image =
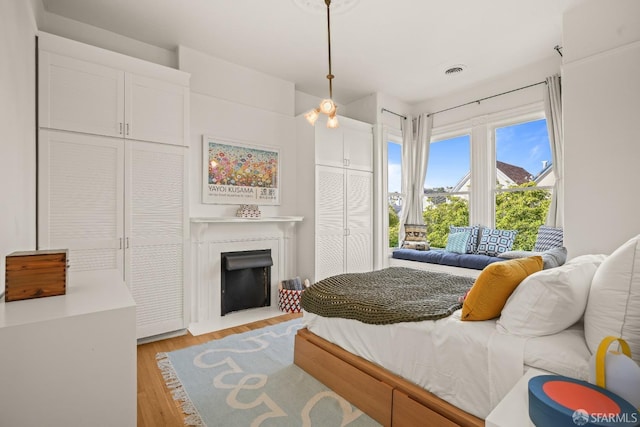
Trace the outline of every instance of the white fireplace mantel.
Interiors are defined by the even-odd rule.
[[[303,216],[274,216],[257,218],[225,217],[191,217],[191,285],[190,295],[191,303],[191,316],[189,330],[193,335],[197,335],[283,314],[278,309],[278,282],[296,276],[296,250],[295,246],[296,226],[303,221]],[[270,249],[274,264],[271,270],[271,306],[237,311],[221,316],[220,301],[221,283],[220,279],[221,263],[221,253],[226,252]]]
[[[279,216],[275,217],[246,218],[238,217],[198,217],[190,218],[190,222],[195,223],[241,223],[246,222],[244,223],[287,222],[301,222],[304,218],[301,216]]]

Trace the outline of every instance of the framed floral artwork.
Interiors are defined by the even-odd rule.
[[[279,150],[269,147],[263,147],[211,137],[203,135],[203,172],[204,176],[203,185],[203,203],[228,204],[280,205],[280,173]]]

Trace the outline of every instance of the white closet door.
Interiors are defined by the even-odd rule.
[[[346,205],[347,239],[345,255],[346,265],[346,272],[351,273],[372,271],[373,265],[372,217],[372,196],[373,174],[370,172],[346,170]]]
[[[344,257],[345,224],[344,219],[344,198],[345,174],[344,169],[324,166],[316,166],[316,240],[315,281],[320,280],[327,277],[343,273],[345,268]]]
[[[341,127],[332,129],[326,127],[326,120],[322,116],[315,125],[315,144],[316,164],[339,167],[345,167],[343,147],[343,131]]]
[[[126,119],[125,133],[127,138],[178,145],[185,145],[185,130],[187,126],[188,110],[188,88],[154,79],[127,73],[126,78],[126,105],[125,109]]]
[[[343,131],[344,133],[344,155],[347,160],[347,168],[369,171],[373,171],[373,136],[371,127],[369,126],[363,129],[352,128],[345,126]]]
[[[39,141],[38,174],[38,249],[69,249],[69,271],[75,275],[103,280],[115,273],[122,281],[123,191],[123,177],[124,147],[121,139],[56,131],[41,130]]]
[[[124,131],[124,71],[47,52],[41,51],[39,55],[39,122],[40,127],[68,130],[106,136],[121,136]]]
[[[186,159],[184,147],[133,141],[126,141],[125,237],[125,280],[136,302],[137,337],[141,338],[185,328],[184,288],[185,212],[185,163]]]

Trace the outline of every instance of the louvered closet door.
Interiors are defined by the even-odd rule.
[[[57,131],[41,130],[39,141],[38,174],[38,249],[69,249],[69,270],[77,279],[102,280],[122,279],[123,252],[121,248],[123,232],[123,181],[124,145],[121,139]]]
[[[136,302],[137,336],[142,338],[185,328],[183,283],[184,279],[185,219],[185,147],[134,141],[126,141],[125,232],[125,274],[126,282]]]
[[[373,174],[369,172],[350,170],[346,170],[346,210],[347,232],[345,258],[346,262],[346,272],[350,273],[371,271],[373,267],[373,259],[372,250],[373,246],[372,233],[372,194]]]
[[[345,174],[344,169],[317,165],[316,170],[316,216],[315,281],[344,272],[344,196]]]

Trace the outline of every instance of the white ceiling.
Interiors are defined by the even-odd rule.
[[[362,0],[340,12],[339,0],[334,0],[331,17],[332,57],[334,80],[334,98],[343,105],[377,91],[411,104],[446,94],[556,55],[554,46],[562,44],[562,13],[584,0]],[[294,83],[297,90],[320,97],[328,95],[326,17],[322,11],[313,13],[298,7],[295,0],[42,0],[47,11],[170,50],[184,45],[240,65],[246,66]],[[445,76],[444,70],[455,64],[465,64],[468,68],[459,75]],[[324,0],[301,0],[318,2],[322,6]]]

